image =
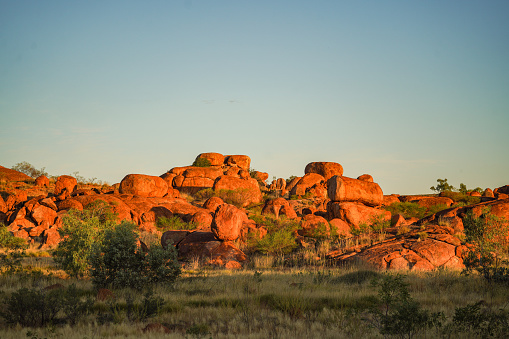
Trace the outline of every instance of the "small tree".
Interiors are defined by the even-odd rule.
[[[25,161],[24,161],[14,165],[11,169],[12,169],[25,174],[33,178],[36,178],[42,175],[48,176],[48,174],[45,170],[45,166],[39,170],[37,170],[34,166],[29,163]]]
[[[93,245],[101,242],[104,230],[112,228],[116,220],[116,214],[113,213],[110,206],[105,202],[101,200],[97,200],[88,206],[82,211],[71,209],[63,218],[63,225],[59,230],[59,234],[63,239],[59,244],[55,252],[55,259],[65,272],[74,277],[80,277],[85,276],[88,272],[90,267],[89,260]]]
[[[430,187],[430,189],[438,193],[445,191],[454,191],[456,190],[453,186],[448,184],[447,181],[447,179],[437,179],[438,184],[437,184],[435,188],[434,186]]]
[[[159,245],[152,244],[146,254],[138,245],[139,235],[135,232],[136,225],[124,221],[113,229],[110,229],[105,232],[103,242],[95,245],[92,253],[90,257],[90,262],[91,266],[90,273],[93,283],[97,287],[106,287],[121,288],[128,287],[137,289],[141,289],[152,283],[165,282],[173,282],[181,273],[180,265],[178,264],[176,251],[174,247],[170,245],[166,250]]]

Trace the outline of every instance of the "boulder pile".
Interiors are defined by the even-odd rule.
[[[247,155],[223,155],[219,153],[203,153],[197,156],[193,166],[175,167],[160,176],[128,173],[118,185],[86,188],[70,176],[60,176],[54,182],[42,176],[34,180],[24,174],[0,166],[0,179],[6,182],[17,182],[14,190],[0,197],[0,220],[12,234],[44,248],[55,247],[60,241],[59,230],[66,215],[71,209],[82,210],[100,200],[109,205],[119,221],[126,220],[135,223],[140,230],[160,235],[162,247],[175,246],[181,260],[201,259],[212,265],[235,269],[240,267],[250,259],[239,247],[249,239],[262,239],[271,230],[263,225],[259,216],[293,220],[301,227],[292,234],[302,247],[312,238],[335,237],[347,239],[376,223],[390,224],[386,237],[378,243],[331,251],[327,257],[341,265],[360,260],[380,269],[429,270],[437,268],[461,269],[467,248],[460,238],[463,231],[463,220],[469,211],[480,216],[487,208],[497,217],[509,219],[509,185],[493,189],[486,189],[480,197],[481,203],[455,208],[453,199],[443,196],[416,196],[384,195],[382,190],[370,174],[363,174],[355,179],[343,175],[343,166],[334,162],[313,162],[305,166],[304,175],[291,180],[277,179],[267,186],[268,173],[250,170],[251,160]],[[430,212],[438,205],[446,209],[419,220],[405,220],[400,214],[393,215],[382,207],[401,202],[415,203]],[[190,202],[183,198],[207,189],[217,193],[224,191],[243,191],[244,202],[235,206],[227,203],[217,196]],[[156,225],[163,218],[176,218],[197,227],[191,230],[171,229],[164,232],[158,231]],[[27,194],[20,182],[31,183],[43,194]],[[404,232],[398,232],[404,226],[408,229]],[[258,218],[249,217],[257,213]]]

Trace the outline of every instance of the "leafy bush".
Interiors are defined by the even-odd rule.
[[[422,206],[417,203],[407,202],[397,202],[382,208],[388,211],[393,215],[398,214],[402,215],[405,219],[412,218],[422,219],[426,213],[426,207]]]
[[[87,298],[84,300],[78,289],[73,285],[64,290],[57,290],[43,291],[35,289],[21,288],[14,292],[8,297],[0,314],[9,324],[19,324],[25,327],[41,327],[55,322],[58,314],[61,310],[66,315],[63,320],[75,324],[78,317],[89,312],[93,304],[93,299]]]
[[[89,260],[93,245],[101,242],[104,231],[112,228],[115,223],[116,217],[107,203],[101,200],[97,200],[86,207],[83,211],[71,210],[63,217],[63,225],[59,230],[60,235],[63,239],[59,244],[55,252],[55,260],[62,268],[65,272],[74,277],[80,277],[85,276],[88,272],[90,267]]]
[[[495,311],[488,308],[483,301],[472,304],[469,304],[464,307],[457,308],[456,307],[452,325],[452,332],[456,334],[459,333],[473,333],[484,338],[494,337],[499,338],[509,337],[509,313],[505,310],[502,309]]]
[[[211,161],[205,158],[200,158],[202,157],[198,158],[193,162],[192,166],[199,167],[210,167],[211,165]]]
[[[26,240],[21,238],[16,237],[9,231],[8,230],[6,226],[0,223],[0,248],[7,249],[9,249],[26,248],[27,246]]]
[[[408,283],[406,283],[401,275],[392,276],[386,274],[383,278],[372,281],[373,286],[379,290],[377,298],[370,309],[371,319],[371,324],[378,329],[382,335],[393,335],[402,338],[409,338],[422,331],[433,326],[440,327],[445,317],[442,312],[432,313],[422,309],[419,303],[413,300],[408,291]]]
[[[148,251],[148,253],[143,252],[137,245],[139,236],[135,231],[136,225],[127,222],[123,222],[111,230],[106,230],[102,242],[95,245],[90,257],[91,268],[90,273],[94,286],[99,287],[109,287],[118,288],[129,287],[137,289],[141,289],[152,283],[163,282],[171,283],[179,276],[181,271],[177,259],[177,254],[173,245],[164,250],[160,245],[153,244]]]
[[[162,216],[164,217],[159,217],[156,222],[156,227],[158,230],[163,232],[169,230],[192,230],[197,228],[197,224],[192,222],[185,222],[180,218],[178,216],[166,217]]]
[[[134,299],[131,294],[127,299],[127,318],[131,321],[143,321],[158,314],[164,303],[164,301],[162,298],[154,296],[153,290],[150,289],[145,292],[143,300],[141,304],[134,303]]]
[[[474,270],[478,272],[489,281],[509,282],[509,269],[500,265],[507,264],[505,260],[500,260],[509,252],[509,245],[507,235],[509,232],[509,223],[506,219],[497,217],[490,213],[489,208],[485,208],[479,217],[475,216],[472,210],[468,211],[463,219],[465,240],[472,245],[464,261],[466,268],[464,273],[469,274]]]
[[[45,166],[39,170],[37,170],[34,166],[29,163],[25,161],[24,161],[14,165],[14,166],[10,168],[12,169],[25,174],[33,178],[36,178],[42,175],[48,176],[48,174],[45,170]]]
[[[295,237],[295,233],[301,226],[296,222],[285,218],[277,219],[271,217],[255,216],[250,216],[250,219],[254,220],[257,224],[265,227],[268,233],[261,239],[259,239],[253,235],[248,238],[248,246],[253,250],[263,253],[283,255],[292,252],[297,246]]]

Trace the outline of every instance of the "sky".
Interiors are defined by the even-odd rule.
[[[274,177],[303,176],[306,164],[315,161],[340,162],[347,177],[371,174],[386,194],[428,194],[439,177],[458,187],[461,182],[468,187],[494,188],[509,184],[509,8],[508,0],[348,1],[251,1],[241,0],[107,1],[0,0],[0,165],[8,168],[24,160],[54,176],[79,172],[80,176],[115,183],[131,172],[159,176],[174,167],[190,165],[199,153],[244,154],[251,157],[251,168],[269,173],[269,182]]]

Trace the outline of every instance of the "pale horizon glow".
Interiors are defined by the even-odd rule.
[[[56,176],[78,171],[81,176],[116,183],[129,173],[160,175],[173,167],[190,165],[199,153],[248,154],[253,169],[269,173],[269,181],[274,177],[303,176],[306,164],[315,161],[334,161],[344,166],[344,175],[355,178],[365,173],[372,175],[386,194],[427,194],[438,178],[445,178],[455,187],[464,182],[468,188],[494,188],[509,184],[509,111],[509,2],[505,1],[314,1],[117,1],[0,1],[0,165],[8,168],[24,160]]]

